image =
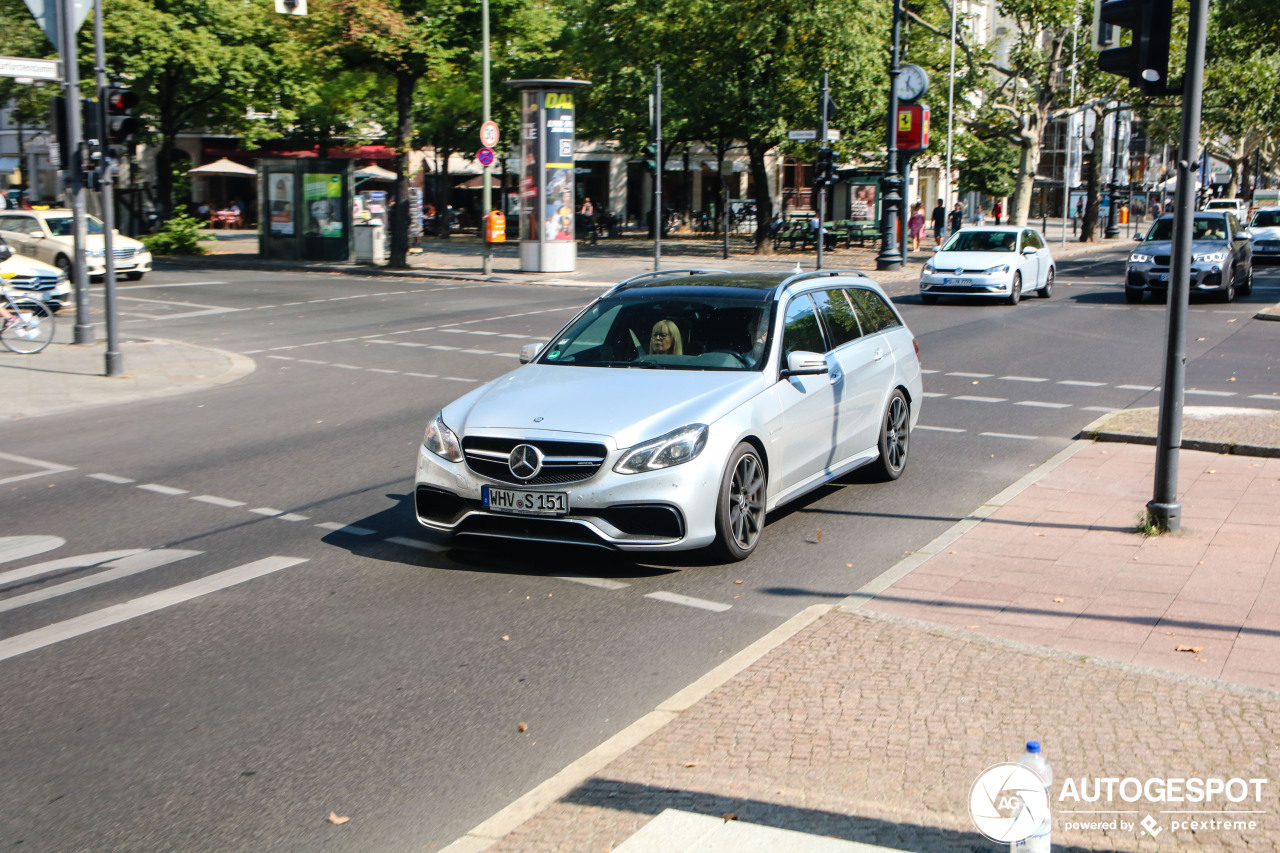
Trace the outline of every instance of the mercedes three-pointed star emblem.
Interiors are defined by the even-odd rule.
[[[543,455],[537,447],[527,444],[519,444],[511,451],[508,458],[508,465],[511,472],[515,477],[521,480],[530,480],[540,472],[543,462]]]

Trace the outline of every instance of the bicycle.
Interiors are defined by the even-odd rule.
[[[0,319],[0,342],[10,351],[20,354],[35,354],[46,348],[52,340],[54,331],[54,317],[44,304],[19,295],[18,300],[0,287],[0,293],[9,316]],[[0,279],[7,280],[13,277],[13,273],[0,274]]]

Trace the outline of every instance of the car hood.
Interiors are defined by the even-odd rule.
[[[62,275],[61,270],[51,265],[30,257],[15,252],[10,258],[0,263],[0,270],[13,273],[19,276],[49,276],[58,277]]]
[[[1008,264],[1011,268],[1017,265],[1018,255],[1012,252],[949,251],[936,253],[933,259],[933,263],[936,268],[948,270],[961,269],[972,272],[980,272],[997,265]]]
[[[1224,251],[1230,251],[1232,247],[1230,243],[1224,240],[1201,240],[1192,242],[1191,251],[1193,255],[1211,252]],[[1139,252],[1152,255],[1159,255],[1172,254],[1172,241],[1144,241],[1136,246],[1131,252]]]
[[[626,448],[691,423],[711,424],[765,389],[766,382],[761,372],[602,368],[529,364],[446,406],[444,422],[461,435],[492,430],[513,430],[531,433],[547,431],[613,436],[617,448]]]
[[[1254,240],[1275,240],[1280,239],[1280,226],[1267,226],[1265,227],[1254,227],[1250,228]]]
[[[113,249],[131,248],[135,250],[145,249],[144,244],[139,241],[121,234],[117,233],[113,236]],[[87,250],[101,252],[104,248],[104,234],[87,234],[85,245]],[[69,247],[74,245],[74,238],[70,236],[57,236],[44,238]]]

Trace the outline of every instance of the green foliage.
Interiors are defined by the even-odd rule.
[[[962,137],[958,146],[959,154],[957,160],[959,165],[958,188],[964,192],[979,192],[989,197],[1001,198],[1011,195],[1015,187],[1018,162],[1018,149],[1002,139],[983,139],[973,136]]]
[[[165,222],[161,230],[155,234],[143,235],[140,239],[152,254],[159,255],[200,255],[207,254],[207,250],[200,245],[200,241],[210,241],[214,239],[202,233],[203,223],[194,217],[184,213],[176,215]]]

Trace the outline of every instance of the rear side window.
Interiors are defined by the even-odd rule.
[[[810,294],[821,317],[833,349],[858,338],[862,333],[853,305],[843,289],[836,289],[814,292]]]
[[[783,348],[784,358],[792,352],[801,351],[822,353],[827,350],[812,302],[807,295],[802,295],[793,300],[788,307],[785,317],[783,335]]]
[[[1039,234],[1031,229],[1024,232],[1024,246],[1027,246],[1038,249],[1045,248],[1044,244],[1040,238]]]
[[[871,334],[902,325],[896,314],[880,295],[871,291],[859,288],[850,288],[846,290],[857,311],[858,316],[865,334]]]

